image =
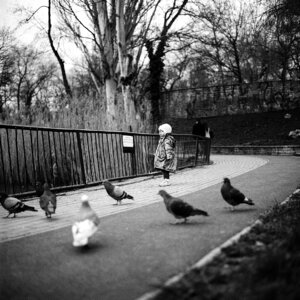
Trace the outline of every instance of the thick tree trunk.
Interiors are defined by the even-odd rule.
[[[136,109],[134,103],[132,99],[130,87],[128,86],[124,86],[123,89],[123,96],[124,106],[125,118],[127,127],[126,130],[133,131],[137,131],[138,129],[138,125],[137,114]]]
[[[106,103],[107,123],[109,127],[109,130],[116,130],[117,128],[118,123],[116,119],[117,101],[117,85],[114,79],[105,79]]]

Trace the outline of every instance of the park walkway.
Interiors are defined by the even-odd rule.
[[[25,299],[36,300],[44,299],[131,300],[136,299],[163,286],[168,279],[184,271],[214,249],[255,221],[263,213],[275,204],[282,201],[295,190],[300,181],[299,157],[213,155],[211,158],[215,164],[182,170],[171,177],[172,185],[164,188],[169,192],[208,212],[210,217],[192,217],[187,224],[174,225],[174,217],[167,213],[162,200],[158,194],[161,176],[128,180],[121,183],[126,191],[135,197],[135,201],[126,200],[122,205],[116,206],[113,200],[108,197],[102,185],[58,195],[58,210],[52,219],[47,219],[39,208],[37,197],[28,202],[40,210],[36,213],[22,213],[15,218],[5,219],[6,211],[0,209],[0,255],[1,259],[0,286],[0,293],[3,299],[21,300]],[[79,249],[72,246],[71,226],[75,218],[81,203],[80,198],[83,193],[88,195],[92,207],[100,217],[100,228],[91,239],[87,249]],[[233,184],[254,200],[255,206],[240,206],[233,212],[228,209],[220,194],[221,179],[226,176],[232,179]]]
[[[46,219],[44,212],[39,207],[39,199],[35,198],[25,203],[34,206],[40,211],[38,213],[28,212],[18,214],[16,218],[5,219],[7,212],[1,208],[0,217],[0,242],[3,242],[36,234],[71,226],[75,219],[80,206],[82,193],[88,195],[91,207],[95,210],[100,218],[138,208],[158,202],[163,200],[157,193],[159,189],[158,185],[161,180],[161,176],[146,177],[123,181],[122,183],[115,183],[123,186],[128,193],[134,196],[135,201],[123,200],[123,205],[115,206],[115,201],[108,196],[102,185],[98,186],[65,193],[58,195],[57,213],[53,215],[53,219]],[[217,155],[212,157],[213,165],[185,169],[171,176],[172,185],[165,189],[174,196],[182,196],[186,194],[198,191],[221,182],[224,177],[232,178],[255,169],[267,163],[268,159],[252,156],[227,156]]]

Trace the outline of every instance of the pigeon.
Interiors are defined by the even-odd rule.
[[[52,191],[51,193],[48,183],[44,183],[43,187],[44,191],[42,195],[40,196],[40,200],[39,202],[40,206],[45,212],[45,214],[47,218],[51,218],[51,215],[55,213],[57,205],[57,201],[56,196]]]
[[[35,186],[36,190],[35,188],[36,192],[36,195],[39,197],[43,194],[44,190],[42,182],[38,181],[37,181]]]
[[[103,183],[108,194],[110,196],[117,201],[117,206],[120,202],[121,205],[121,201],[126,198],[129,199],[134,200],[133,196],[130,195],[125,192],[124,190],[117,186],[115,186],[108,181],[104,181]]]
[[[221,188],[221,193],[223,198],[227,203],[231,205],[232,210],[234,210],[234,206],[236,206],[243,203],[250,205],[254,205],[254,204],[253,200],[249,199],[250,198],[245,197],[245,195],[237,189],[232,186],[230,181],[228,178],[224,178],[223,184]]]
[[[199,215],[208,216],[208,212],[195,208],[191,205],[183,201],[182,199],[173,197],[164,190],[159,190],[158,194],[163,197],[166,208],[168,212],[172,214],[175,218],[180,219],[184,219],[184,223],[188,222],[187,221],[187,218],[192,216]]]
[[[73,246],[75,247],[86,246],[88,243],[88,239],[97,231],[100,221],[98,217],[94,211],[92,209],[89,204],[87,195],[82,195],[81,200],[82,202],[77,219],[77,221],[73,224],[72,228],[73,240]]]
[[[18,199],[14,197],[10,197],[5,193],[0,193],[0,201],[1,205],[10,213],[6,216],[7,219],[10,214],[14,214],[14,217],[16,217],[16,214],[21,212],[28,211],[32,211],[37,212],[37,210],[33,207],[25,204],[21,201]]]

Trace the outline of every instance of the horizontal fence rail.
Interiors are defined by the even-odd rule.
[[[50,128],[0,124],[0,190],[10,194],[34,194],[37,182],[48,182],[54,188],[79,187],[100,183],[107,179],[121,179],[146,175],[155,172],[153,165],[155,151],[159,139],[159,135],[124,132],[113,132],[89,130],[56,129]],[[200,138],[190,135],[174,135],[176,142],[176,153],[178,161],[178,168],[190,167],[195,166],[198,162],[209,163],[210,139]]]

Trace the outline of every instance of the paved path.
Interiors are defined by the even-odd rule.
[[[215,164],[181,171],[171,177],[173,185],[166,188],[172,194],[181,197],[193,205],[209,212],[210,217],[194,217],[185,225],[172,225],[174,218],[167,213],[161,198],[157,194],[161,178],[132,180],[124,186],[128,192],[133,194],[137,200],[133,203],[127,200],[122,206],[116,206],[100,186],[67,194],[59,198],[58,212],[52,220],[47,220],[42,212],[23,214],[14,219],[1,219],[7,213],[0,211],[1,232],[0,255],[1,259],[0,274],[0,293],[3,299],[28,299],[32,300],[49,299],[62,300],[67,299],[133,300],[163,284],[167,279],[185,270],[209,252],[245,227],[253,223],[261,213],[276,203],[282,201],[292,192],[300,182],[299,157],[215,156],[211,157]],[[72,245],[71,225],[80,205],[80,197],[83,192],[89,195],[92,206],[101,217],[100,229],[91,239],[89,249],[75,249]],[[225,204],[220,195],[220,184],[224,176],[230,177],[232,182],[255,201],[255,206],[241,206],[233,212],[224,209]],[[37,199],[30,202],[38,207]]]
[[[132,180],[134,184],[126,185],[126,191],[135,197],[135,201],[125,200],[122,202],[127,205],[112,205],[115,203],[106,193],[102,185],[97,187],[82,189],[75,192],[68,192],[62,196],[58,196],[58,206],[56,215],[53,216],[54,222],[47,222],[44,212],[39,207],[39,203],[37,198],[26,203],[36,207],[39,211],[38,213],[30,212],[22,213],[13,219],[3,219],[8,214],[2,208],[0,214],[0,242],[3,242],[53,230],[69,226],[73,223],[81,203],[80,198],[83,193],[87,194],[89,198],[90,204],[100,217],[102,217],[134,209],[157,202],[161,202],[162,198],[157,194],[158,190],[158,185],[162,178],[157,176],[153,179],[149,179]],[[267,163],[268,159],[251,156],[220,156],[211,157],[215,164],[207,166],[184,170],[179,172],[171,177],[172,185],[165,189],[175,196],[180,196],[200,190],[221,182],[224,176],[232,178],[257,168]]]

